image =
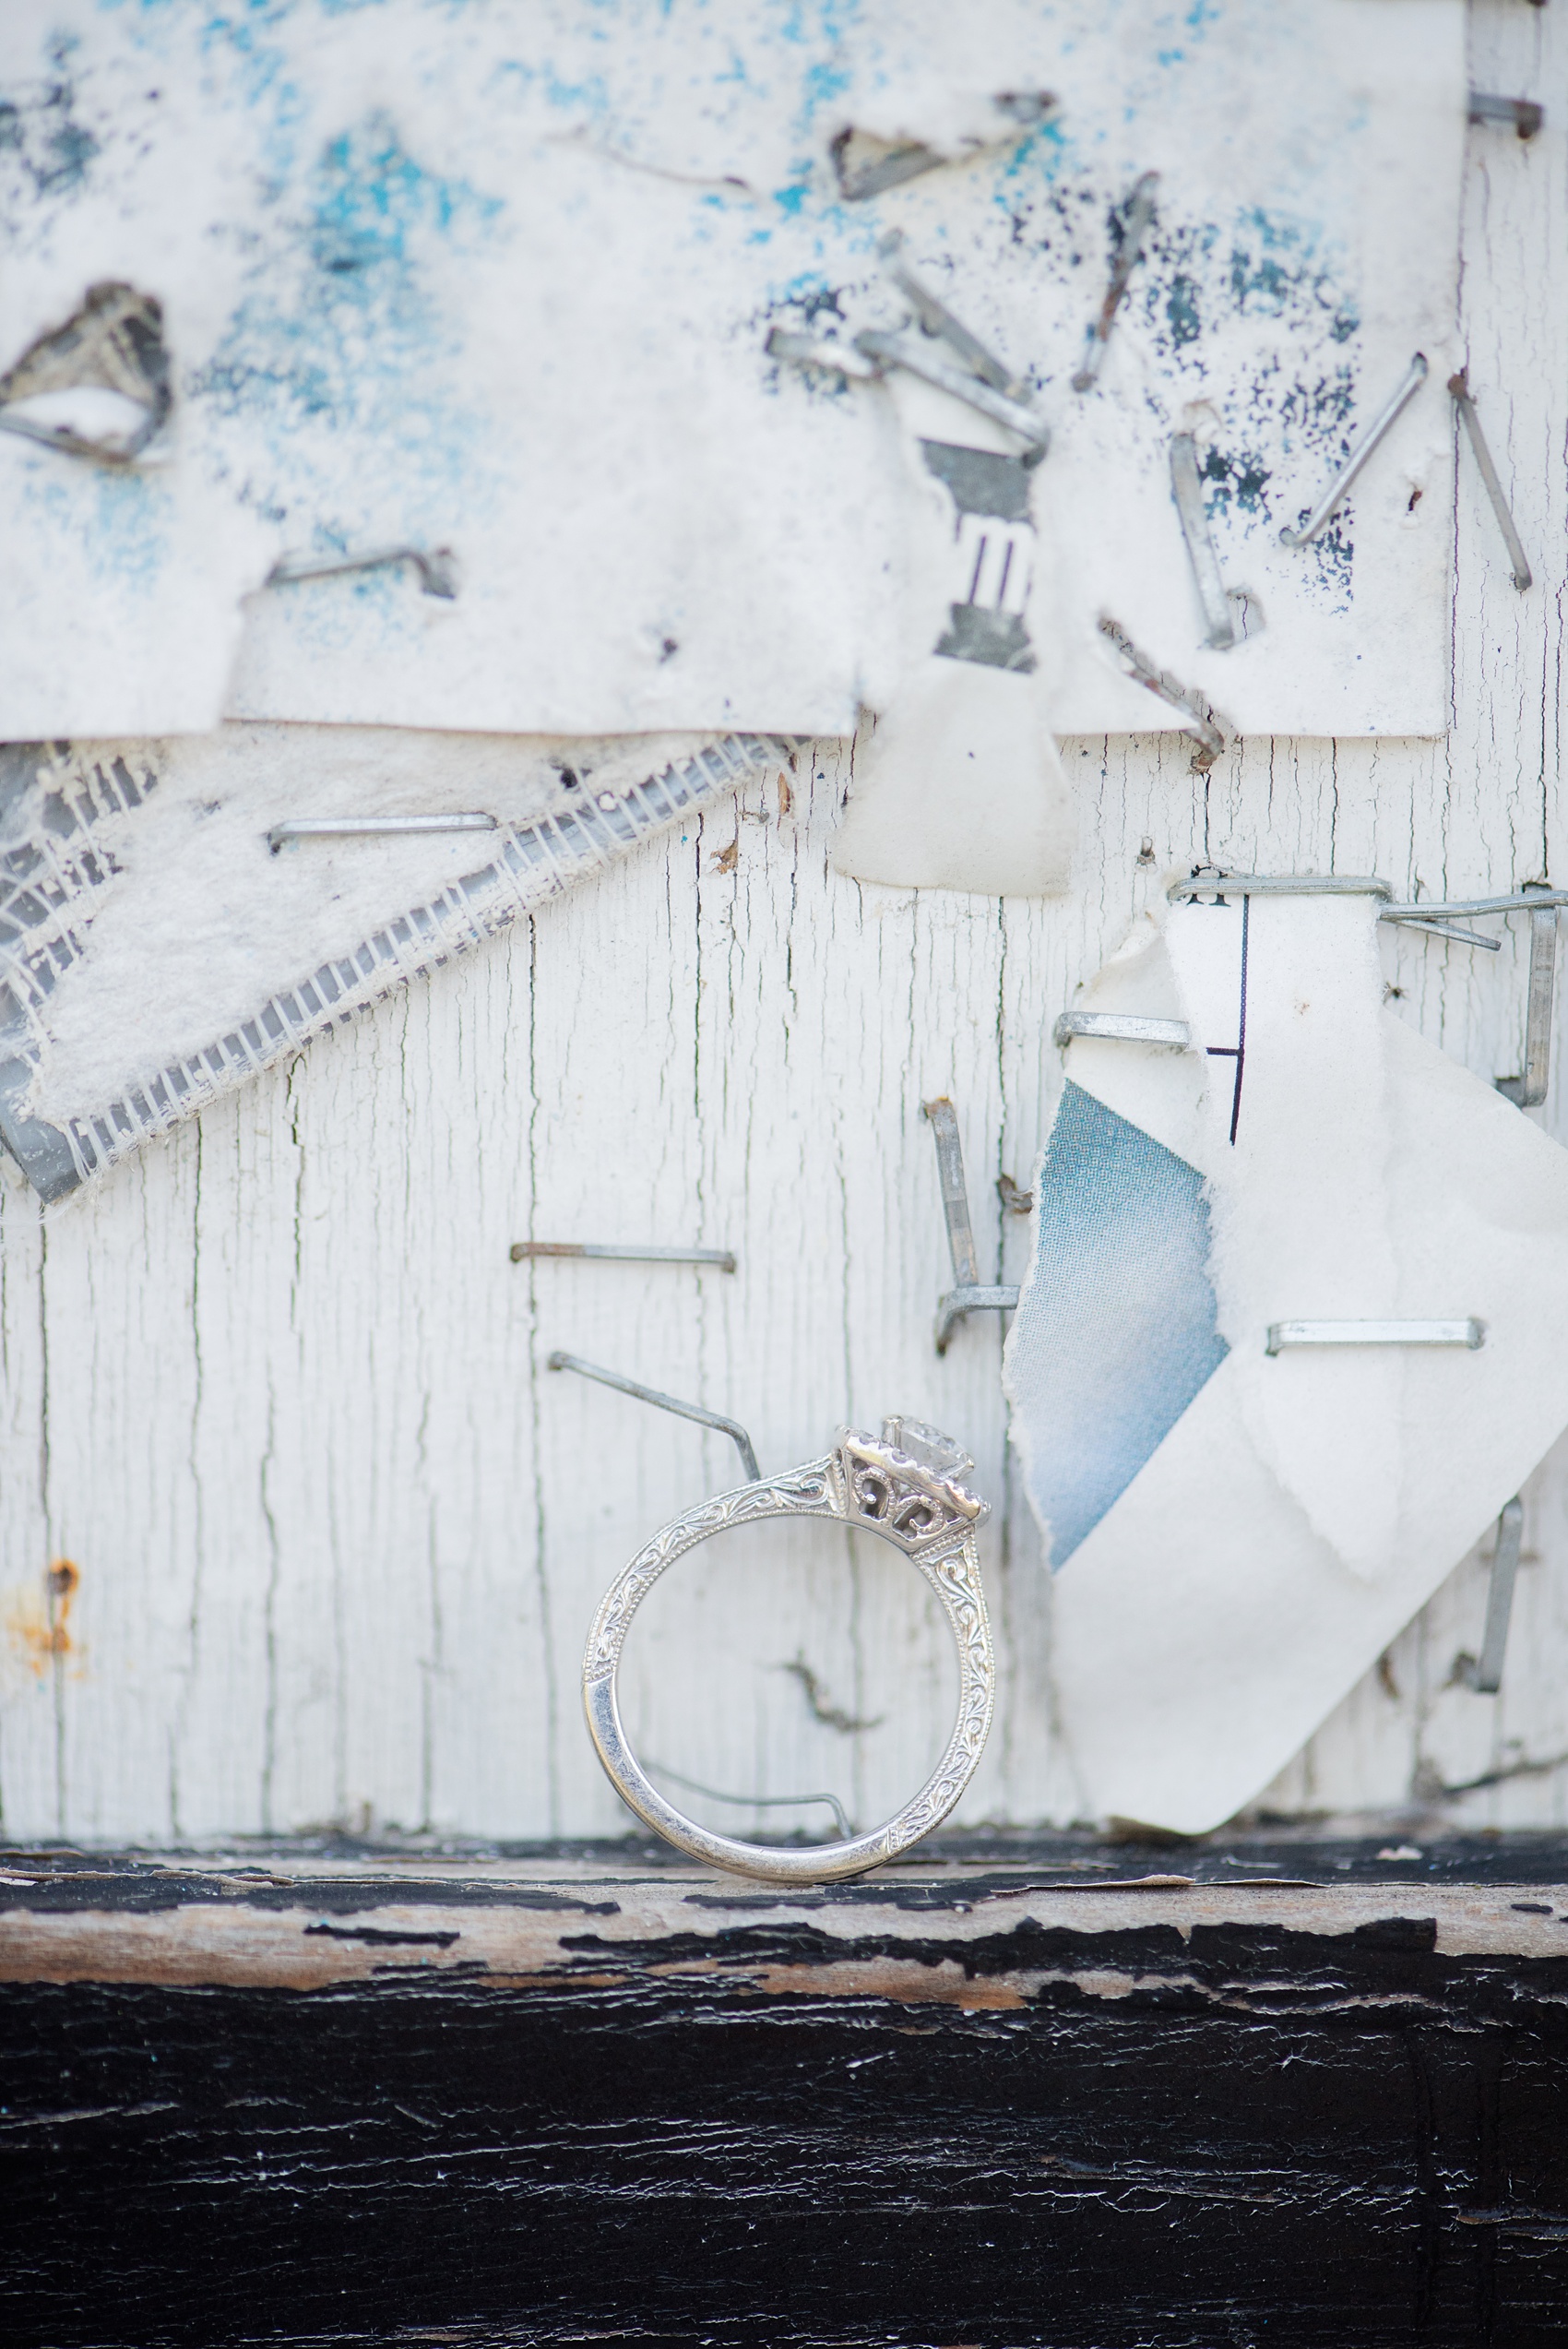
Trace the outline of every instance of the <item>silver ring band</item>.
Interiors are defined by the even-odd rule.
[[[951,1440],[910,1419],[885,1420],[881,1438],[845,1429],[833,1453],[775,1478],[763,1479],[706,1500],[661,1528],[629,1563],[604,1596],[589,1636],[584,1661],[583,1695],[588,1727],[604,1770],[634,1813],[676,1847],[718,1866],[780,1883],[814,1883],[852,1876],[894,1857],[919,1841],[949,1813],[973,1774],[989,1732],[994,1700],[994,1666],[975,1536],[989,1507],[958,1480],[973,1464]],[[822,1517],[875,1532],[913,1560],[941,1602],[958,1651],[960,1683],[956,1722],[941,1760],[919,1793],[882,1827],[848,1840],[791,1850],[715,1834],[678,1811],[648,1779],[632,1751],[620,1717],[616,1684],[621,1655],[633,1615],[658,1580],[680,1556],[723,1530],[764,1519],[796,1515]]]

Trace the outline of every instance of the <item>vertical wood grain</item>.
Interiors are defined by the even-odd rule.
[[[997,1508],[984,1542],[1003,1672],[997,1731],[962,1815],[1025,1823],[1074,1818],[1078,1796],[1053,1721],[1049,1582],[1004,1437],[998,1316],[976,1316],[939,1362],[930,1323],[949,1275],[924,1098],[956,1102],[984,1278],[1021,1277],[1028,1226],[1001,1210],[997,1175],[1026,1185],[1062,1079],[1050,1025],[1170,864],[1201,855],[1265,869],[1372,871],[1435,897],[1568,871],[1561,786],[1568,364],[1563,11],[1473,0],[1472,81],[1547,102],[1547,128],[1527,145],[1492,125],[1470,133],[1461,293],[1471,383],[1538,577],[1519,596],[1466,448],[1455,511],[1455,712],[1447,742],[1246,741],[1201,777],[1173,736],[1064,743],[1083,816],[1074,889],[1063,900],[989,901],[855,885],[827,869],[850,746],[820,744],[493,945],[274,1071],[46,1217],[13,1169],[0,1169],[0,1808],[9,1835],[161,1842],[339,1825],[500,1836],[613,1833],[627,1822],[590,1755],[576,1691],[582,1638],[602,1585],[653,1524],[739,1474],[729,1442],[544,1365],[559,1346],[739,1416],[774,1467],[820,1452],[838,1421],[911,1411],[961,1435]],[[834,1790],[861,1817],[941,1743],[949,1683],[938,1623],[913,1578],[797,1541],[703,1561],[647,1613],[628,1700],[662,1760],[737,1795]],[[1277,1813],[1433,1805],[1465,1825],[1561,1822],[1568,1783],[1568,1439],[1530,1479],[1514,1636],[1502,1695],[1481,1699],[1455,1680],[1455,1657],[1479,1645],[1488,1546],[1467,1561],[1263,1798]],[[1404,933],[1384,941],[1396,1009],[1487,1077],[1522,1065],[1526,941],[1521,924],[1496,958]],[[732,1246],[740,1270],[508,1260],[510,1242],[533,1235]],[[1538,1123],[1568,1140],[1561,1067]]]

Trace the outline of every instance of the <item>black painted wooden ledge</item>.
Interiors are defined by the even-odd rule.
[[[641,1843],[539,1852],[303,1842],[208,1855],[0,1853],[4,2058],[0,2078],[0,2338],[17,2349],[267,2343],[663,2343],[751,2349],[881,2343],[995,2349],[1355,2349],[1364,2343],[1562,2344],[1568,2337],[1568,1845],[1538,1837],[1419,1846],[1266,1836],[1170,1849],[983,1835],[954,1840],[854,1884],[794,1894],[703,1873]]]

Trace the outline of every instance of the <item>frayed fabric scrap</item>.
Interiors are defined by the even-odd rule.
[[[600,875],[646,840],[721,801],[758,770],[789,757],[789,744],[755,735],[542,741],[474,735],[443,739],[376,729],[240,726],[171,743],[18,746],[0,754],[0,1141],[46,1201],[61,1198],[187,1116],[584,879]],[[330,814],[374,820],[440,809],[493,811],[489,831],[314,839],[274,854],[277,819]]]

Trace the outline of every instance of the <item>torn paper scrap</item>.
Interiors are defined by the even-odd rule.
[[[787,744],[754,736],[531,740],[258,725],[170,742],[18,746],[0,752],[0,1139],[46,1200],[59,1198],[222,1093],[492,935],[679,820],[695,817],[756,771],[790,755]],[[370,820],[461,813],[492,819],[492,829],[283,839],[278,829],[299,817]]]
[[[830,855],[835,870],[854,877],[895,886],[937,888],[989,896],[1052,894],[1066,888],[1075,837],[1075,810],[1033,679],[968,661],[933,658],[906,681],[889,709],[858,747],[848,807]]]
[[[1053,409],[1054,447],[1038,495],[1039,525],[1057,554],[1065,673],[1054,710],[1061,732],[1096,732],[1107,724],[1108,687],[1126,705],[1104,619],[1243,733],[1440,734],[1448,727],[1447,512],[1451,500],[1454,426],[1444,386],[1455,344],[1466,77],[1464,9],[1452,0],[1329,0],[1241,8],[1222,3],[1185,18],[1180,39],[1127,48],[1124,113],[1096,115],[1099,139],[1078,181],[1063,173],[1035,217],[1053,229],[1053,268],[1075,272],[1071,333],[1056,305],[1047,305],[1036,362],[1056,381],[1072,376],[1145,175],[1157,170],[1153,211],[1093,388]],[[1304,547],[1286,544],[1420,352],[1428,376],[1325,529]],[[1225,649],[1201,590],[1172,488],[1172,445],[1190,439],[1205,526],[1237,639]],[[1075,89],[1064,75],[1061,137],[1071,138]],[[1088,179],[1098,200],[1075,213],[1065,199]],[[1180,725],[1151,698],[1137,723]]]
[[[1047,411],[1055,436],[1038,507],[1068,691],[1051,713],[1062,731],[1128,731],[1183,721],[1118,673],[1101,617],[1246,731],[1416,733],[1446,724],[1448,403],[1465,91],[1462,0],[1211,0],[1173,18],[1165,0],[866,0],[852,12],[653,10],[634,0],[450,11],[410,0],[281,0],[244,11],[58,4],[0,10],[1,374],[108,283],[129,286],[161,314],[172,404],[152,441],[119,466],[0,433],[0,736],[193,732],[233,717],[500,732],[852,731],[861,703],[881,710],[914,645],[906,577],[920,514],[887,386],[811,380],[766,357],[769,330],[903,329],[908,309],[878,259],[885,232]],[[1228,652],[1210,648],[1170,488],[1170,444],[1189,435],[1224,590],[1265,623]],[[1431,376],[1328,530],[1305,549],[1282,544],[1418,349]],[[1158,203],[1092,392],[1070,392],[1135,186],[1158,170]],[[457,597],[424,596],[407,566],[264,586],[276,563],[398,547],[452,551]]]
[[[1442,733],[1448,713],[1447,529],[1453,432],[1442,371],[1454,344],[1466,99],[1464,11],[1456,0],[1325,0],[1311,6],[1221,0],[1182,17],[1130,0],[1039,10],[1037,31],[1056,52],[1032,60],[1061,100],[1048,122],[999,161],[916,178],[876,199],[910,267],[1033,391],[1053,434],[1035,497],[1045,557],[1035,634],[1052,638],[1062,674],[1051,713],[1064,733],[1192,727],[1187,709],[1224,713],[1224,733]],[[1286,544],[1420,352],[1425,381],[1323,531],[1305,546]],[[1140,203],[1152,183],[1156,198],[1099,369],[1087,392],[1069,391]],[[832,283],[829,338],[852,341],[873,317],[876,289],[846,268]],[[1206,555],[1206,606],[1174,495],[1172,448],[1189,459]],[[1125,674],[1117,643],[1135,645],[1149,676],[1175,681],[1170,697],[1146,692]],[[804,295],[795,324],[824,329]],[[865,405],[890,395],[873,384],[851,391]]]
[[[1032,1489],[1050,1494],[1051,1563],[1063,1567],[1162,1442],[1229,1351],[1218,1330],[1216,1297],[1209,1277],[1210,1222],[1203,1178],[1187,1162],[1069,1080],[1064,1089],[1035,1189],[1038,1234],[1030,1278],[1049,1292],[1055,1325],[1078,1333],[1070,1350],[1039,1342],[1034,1312],[1026,1321],[1009,1373],[1030,1396],[1028,1450]]]
[[[896,638],[903,463],[882,407],[821,413],[781,399],[763,348],[769,308],[820,264],[820,223],[745,174],[768,160],[754,133],[766,117],[784,173],[821,45],[773,40],[779,63],[732,132],[711,118],[735,78],[736,48],[627,7],[443,11],[391,0],[339,10],[291,0],[230,17],[196,6],[119,10],[64,0],[58,8],[0,11],[0,202],[8,257],[0,293],[0,371],[110,279],[132,284],[161,311],[172,399],[166,425],[131,465],[113,466],[0,433],[0,508],[9,556],[0,582],[0,732],[8,739],[208,730],[225,710],[243,718],[541,733],[757,730],[848,733]],[[451,549],[461,585],[455,600],[424,597],[405,567],[264,586],[278,561],[389,548]],[[810,130],[817,212],[837,210],[826,125]],[[868,251],[874,222],[844,240]]]
[[[1037,1244],[1006,1348],[1004,1377],[1028,1486],[1054,1573],[1054,1687],[1088,1810],[1197,1833],[1229,1818],[1266,1784],[1465,1556],[1568,1424],[1568,1365],[1557,1336],[1568,1306],[1568,1155],[1501,1097],[1383,1008],[1374,898],[1231,898],[1144,919],[1074,1008],[1185,1022],[1187,1047],[1078,1036],[1067,1047],[1068,1079],[1036,1182]],[[1267,1352],[1271,1324],[1291,1321],[1479,1324],[1480,1343],[1332,1345]]]
[[[924,600],[943,612],[932,651],[903,674],[884,713],[861,738],[846,816],[831,850],[834,869],[853,877],[897,886],[940,888],[992,896],[1053,894],[1066,888],[1076,834],[1075,809],[1051,732],[1028,618],[1037,555],[1029,496],[1034,469],[1018,454],[923,437],[917,444],[946,524],[926,551],[932,578]]]

